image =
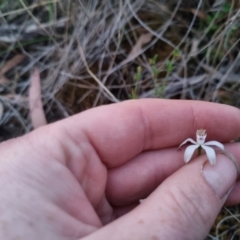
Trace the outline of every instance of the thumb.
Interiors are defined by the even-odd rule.
[[[140,205],[136,209],[96,232],[85,239],[136,239],[140,240],[151,239],[175,239],[184,240],[188,239],[203,240],[207,235],[218,214],[225,202],[237,178],[238,172],[234,162],[224,155],[218,155],[216,165],[212,166],[208,163],[206,156],[202,155],[195,160],[180,169],[168,178]]]

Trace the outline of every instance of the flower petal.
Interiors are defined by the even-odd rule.
[[[216,162],[216,155],[214,149],[210,147],[203,145],[202,146],[202,147],[205,151],[209,161],[211,164],[212,165],[214,165]]]
[[[223,150],[224,150],[224,145],[222,143],[215,141],[210,141],[203,144],[204,145],[213,145],[218,147]]]
[[[197,143],[196,145],[192,145],[187,147],[184,154],[184,162],[187,163],[189,162],[194,152],[199,146]]]
[[[188,142],[188,141],[192,143],[192,144],[196,144],[198,143],[193,140],[194,139],[189,138],[187,139],[182,143],[180,145],[178,149],[182,148],[180,147],[182,146]]]

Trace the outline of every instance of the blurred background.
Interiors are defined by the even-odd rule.
[[[240,0],[99,0],[0,0],[0,141],[23,135],[42,125],[56,121],[96,106],[114,103],[130,99],[149,98],[180,99],[190,99],[217,102],[240,108]],[[207,239],[240,239],[239,205],[228,209],[224,208]]]

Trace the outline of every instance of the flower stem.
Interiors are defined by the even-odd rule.
[[[201,154],[202,147],[200,146],[199,145],[198,152],[198,156],[202,155]]]

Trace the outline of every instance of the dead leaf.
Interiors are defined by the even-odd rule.
[[[131,59],[133,59],[140,54],[138,53],[141,52],[143,45],[144,45],[150,42],[153,36],[151,33],[144,33],[146,34],[142,34],[139,38],[136,43],[133,47],[126,60],[124,61],[127,61]]]
[[[31,82],[29,93],[29,99],[30,113],[32,124],[34,128],[35,129],[39,127],[47,124],[47,122],[43,108],[43,106],[41,96],[41,91],[40,76],[39,69],[37,68],[35,68],[30,80]]]
[[[26,56],[22,54],[19,54],[15,56],[4,64],[4,65],[0,70],[0,84],[5,84],[9,82],[9,78],[8,80],[4,75],[6,73],[21,62]]]
[[[207,14],[204,12],[200,10],[197,10],[193,8],[191,8],[190,11],[192,13],[197,16],[199,16],[197,17],[203,20],[206,20],[207,18]]]
[[[207,18],[207,14],[204,12],[200,10],[198,10],[194,8],[181,8],[181,11],[188,12],[189,12],[195,15],[199,18],[203,20],[206,20]]]
[[[4,75],[6,73],[15,66],[19,64],[26,56],[22,54],[19,54],[13,57],[13,58],[6,62],[0,71],[0,75]]]

